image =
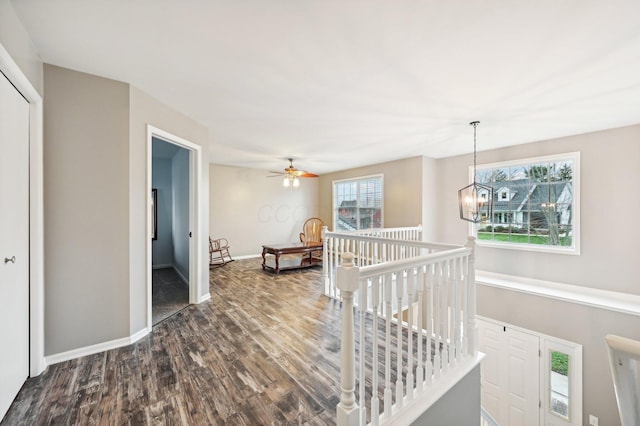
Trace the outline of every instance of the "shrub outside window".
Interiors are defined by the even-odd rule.
[[[333,222],[335,231],[352,231],[357,230],[383,227],[383,175],[375,175],[354,179],[342,180],[333,182]]]
[[[569,153],[558,155],[533,158],[516,161],[483,165],[477,166],[477,181],[494,189],[493,209],[493,218],[483,216],[481,222],[473,226],[479,245],[516,248],[539,251],[546,251],[579,254],[579,153]]]

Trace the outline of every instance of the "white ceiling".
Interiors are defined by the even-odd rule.
[[[417,155],[439,158],[472,151],[472,120],[478,120],[478,150],[486,149],[640,123],[640,0],[446,0],[383,1],[331,0],[11,0],[45,62],[127,82],[209,127],[211,162],[264,169],[281,169],[287,166],[286,157],[296,157],[295,165],[317,174]]]

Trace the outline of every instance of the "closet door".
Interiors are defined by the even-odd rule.
[[[0,349],[0,419],[4,416],[13,400],[28,376],[29,358],[29,104],[0,72]]]

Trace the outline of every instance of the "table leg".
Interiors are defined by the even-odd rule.
[[[266,269],[265,264],[266,266],[266,250],[267,249],[263,248],[262,255],[263,260],[262,265],[262,269],[264,270]]]
[[[280,253],[276,253],[275,256],[275,273],[278,274],[279,274],[279,263]]]

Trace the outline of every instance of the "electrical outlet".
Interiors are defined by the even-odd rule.
[[[598,426],[598,417],[597,417],[593,415],[589,415],[589,425],[592,426]]]

